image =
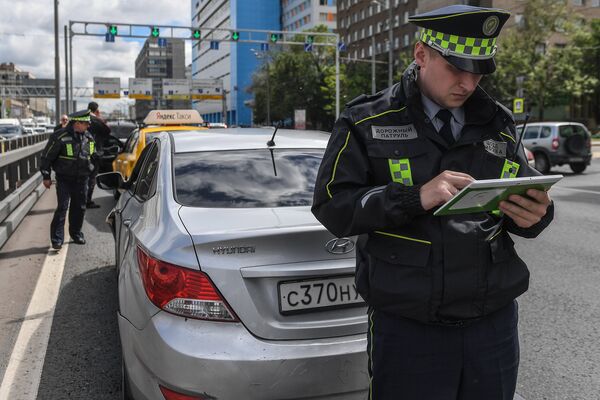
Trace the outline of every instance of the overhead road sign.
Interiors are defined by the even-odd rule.
[[[217,41],[211,41],[210,44],[210,49],[213,50],[218,50],[219,48],[219,42]]]
[[[129,78],[129,92],[128,97],[132,99],[141,100],[151,100],[153,96],[152,95],[152,78]]]
[[[193,79],[191,87],[191,96],[192,100],[222,100],[223,98],[222,81],[213,79]]]
[[[190,85],[188,79],[163,79],[163,98],[169,100],[190,100]]]
[[[240,37],[240,36],[239,32],[235,31],[231,33],[231,39],[234,41],[238,41]]]
[[[313,50],[313,43],[306,43],[305,42],[304,47],[305,52],[312,52]]]
[[[118,29],[116,25],[110,25],[108,31],[111,35],[116,36],[118,33]]]
[[[120,78],[115,78],[93,77],[93,98],[111,98],[116,99],[120,98]]]
[[[167,47],[167,39],[165,38],[158,38],[158,46],[161,47]]]

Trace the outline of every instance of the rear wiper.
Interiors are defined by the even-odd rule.
[[[277,132],[277,131],[281,125],[282,124],[280,120],[275,127],[274,133],[273,134],[270,140],[267,142],[267,146],[271,147],[274,146],[275,146],[274,138]]]

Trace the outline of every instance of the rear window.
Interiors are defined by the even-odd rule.
[[[305,206],[311,206],[316,175],[323,155],[323,150],[315,149],[273,149],[272,151],[265,149],[257,150],[201,152],[174,154],[175,195],[177,201],[184,206],[210,208],[235,208]]]
[[[136,125],[132,124],[113,124],[109,123],[108,126],[111,130],[111,134],[116,137],[120,139],[127,139],[133,130],[136,129]]]

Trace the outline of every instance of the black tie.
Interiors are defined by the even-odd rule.
[[[436,115],[436,117],[443,121],[443,125],[439,131],[440,134],[450,147],[455,141],[452,131],[451,124],[452,113],[446,109],[440,109]]]

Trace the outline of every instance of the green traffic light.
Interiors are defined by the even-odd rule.
[[[310,35],[308,37],[307,35],[306,41],[307,43],[312,44],[314,41],[314,36]]]
[[[270,41],[274,43],[276,43],[278,39],[278,35],[274,33],[273,32],[270,36]]]
[[[239,32],[233,32],[232,35],[232,39],[235,41],[239,40]]]
[[[156,38],[159,37],[160,32],[159,28],[155,27],[153,27],[151,32],[152,36]]]
[[[111,25],[109,29],[110,34],[116,36],[118,33],[118,29],[116,25]]]
[[[200,39],[201,35],[200,30],[194,30],[193,35],[194,38],[196,39]]]

